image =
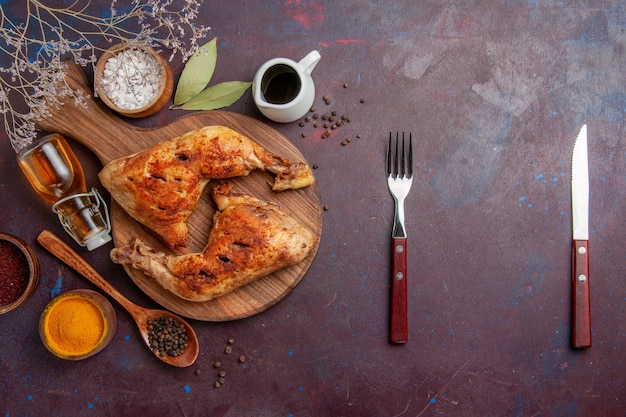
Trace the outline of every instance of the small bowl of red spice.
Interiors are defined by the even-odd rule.
[[[0,233],[0,314],[6,313],[16,308],[25,302],[32,294],[38,285],[39,279],[39,264],[38,259],[33,249],[21,239],[15,236],[5,233]]]

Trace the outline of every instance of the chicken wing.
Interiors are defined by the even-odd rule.
[[[111,250],[111,259],[118,264],[125,264],[141,270],[166,289],[186,300],[201,302],[221,296],[256,279],[288,266],[295,265],[307,257],[316,245],[319,237],[289,214],[282,211],[277,205],[246,195],[233,193],[230,184],[222,184],[212,189],[212,196],[218,207],[207,244],[202,252],[182,255],[174,255],[156,251],[137,238],[127,245]]]

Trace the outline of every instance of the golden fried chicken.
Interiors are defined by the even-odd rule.
[[[276,175],[273,190],[279,191],[306,187],[314,182],[314,177],[308,165],[302,162],[293,163],[268,151],[250,139],[228,128],[221,126],[209,126],[185,134],[132,155],[114,160],[105,165],[99,176],[103,185],[129,215],[155,232],[171,247],[188,245],[187,220],[196,208],[204,188],[210,179],[221,179],[247,175],[254,169],[266,170]]]
[[[285,267],[297,264],[308,256],[315,247],[319,237],[289,214],[282,211],[277,205],[246,195],[233,193],[230,184],[222,184],[212,189],[212,196],[218,207],[207,244],[201,253],[176,255],[159,252],[137,239],[122,247],[111,250],[111,259],[116,263],[129,265],[140,270],[157,281],[161,286],[184,299],[199,302],[210,300],[223,295],[252,281]]]

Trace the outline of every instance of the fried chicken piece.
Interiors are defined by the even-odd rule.
[[[250,139],[228,128],[221,126],[208,126],[156,145],[141,152],[114,160],[105,165],[99,175],[102,184],[129,215],[158,234],[170,247],[187,246],[188,242],[187,220],[196,208],[204,188],[210,179],[221,179],[247,175],[254,169],[266,170],[276,175],[273,190],[279,191],[305,187],[315,182],[310,166],[302,162],[293,163],[282,157],[273,154]]]
[[[307,257],[316,245],[319,237],[292,216],[280,210],[277,205],[246,195],[233,193],[230,184],[222,184],[212,189],[212,196],[218,207],[208,242],[202,252],[182,255],[174,255],[156,251],[139,239],[135,239],[127,245],[111,250],[111,259],[118,264],[125,264],[141,270],[165,288],[183,299],[198,302],[207,301],[228,293],[256,279],[288,266],[295,265]]]

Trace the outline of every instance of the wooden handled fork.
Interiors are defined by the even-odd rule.
[[[390,325],[390,342],[395,343],[406,343],[408,339],[408,322],[407,267],[407,237],[404,220],[404,201],[410,190],[413,176],[412,139],[413,134],[409,133],[408,152],[406,148],[404,131],[400,142],[400,134],[396,132],[395,145],[395,151],[392,153],[392,134],[389,135],[386,170],[388,188],[395,201],[395,211],[392,235],[392,271],[391,294]]]

